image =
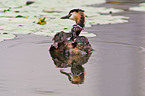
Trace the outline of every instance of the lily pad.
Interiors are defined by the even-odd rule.
[[[23,18],[27,19],[29,17],[27,16],[18,15],[14,18]]]
[[[34,3],[34,1],[28,1],[27,0],[26,5],[30,5]]]
[[[138,5],[140,6],[128,8],[131,10],[134,11],[144,11],[145,13],[145,3],[141,3],[141,4]]]
[[[0,34],[0,42],[8,39],[14,39],[15,37],[16,36],[12,34],[8,34],[2,33],[4,34]]]
[[[86,32],[82,31],[84,32],[81,32],[80,36],[93,37],[95,37],[97,35],[93,33]]]
[[[3,12],[5,12],[10,11],[11,7],[9,7],[9,8],[4,10]]]
[[[9,34],[1,34],[1,38],[7,38],[4,36],[8,35],[19,34],[29,34],[29,33],[33,34],[49,36],[54,36],[56,33],[61,31],[70,32],[72,26],[75,22],[71,20],[64,20],[60,19],[60,17],[66,15],[71,10],[69,9],[78,8],[85,10],[86,18],[86,27],[91,27],[91,25],[102,24],[110,24],[123,23],[128,22],[128,19],[130,18],[123,16],[114,16],[110,15],[110,12],[114,13],[118,12],[122,12],[124,11],[120,9],[108,8],[100,7],[102,8],[93,7],[89,7],[86,5],[106,3],[105,2],[105,0],[89,0],[89,3],[88,0],[49,0],[49,3],[48,0],[35,0],[35,3],[31,4],[30,6],[26,6],[26,0],[2,0],[0,4],[1,8],[2,11],[4,10],[8,10],[6,12],[2,12],[1,11],[0,18],[2,23],[0,23],[0,29],[4,29],[2,30],[0,30],[1,31],[8,33]],[[92,37],[96,36],[95,34],[88,32],[83,32],[80,34],[88,37]],[[41,18],[44,17],[46,18]],[[39,26],[42,25],[44,26]],[[5,39],[0,39],[3,40]],[[106,14],[107,12],[107,16]],[[39,17],[39,21],[38,19]],[[38,21],[38,25],[37,23]],[[46,23],[47,21],[47,25]]]
[[[50,13],[60,13],[61,11],[49,10],[43,10],[43,12]]]

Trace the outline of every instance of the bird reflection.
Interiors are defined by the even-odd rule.
[[[60,70],[61,73],[66,75],[71,83],[74,84],[82,84],[84,82],[85,78],[85,74],[84,67],[81,66],[83,65],[76,65],[75,67],[71,67],[71,73],[64,72],[63,70]]]
[[[53,61],[57,68],[60,68],[60,73],[61,73],[68,77],[69,81],[73,84],[83,84],[85,79],[85,70],[83,66],[81,66],[88,62],[89,58],[90,57],[92,53],[90,53],[83,55],[69,55],[69,56],[64,54],[63,56],[63,54],[59,54],[59,53],[60,52],[56,51],[49,50],[51,56]],[[66,72],[62,69],[66,68],[70,67],[71,67],[71,68],[70,72]]]

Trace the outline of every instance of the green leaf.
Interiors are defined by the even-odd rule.
[[[9,34],[7,33],[2,33],[5,34]]]

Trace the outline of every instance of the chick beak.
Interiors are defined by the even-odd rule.
[[[70,16],[68,15],[61,17],[61,19],[69,19]]]

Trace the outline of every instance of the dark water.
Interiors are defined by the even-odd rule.
[[[129,11],[120,14],[130,17],[129,23],[122,24],[106,25],[97,25],[90,28],[86,28],[87,31],[97,34],[97,36],[89,39],[90,42],[94,50],[90,56],[86,56],[85,59],[77,57],[70,57],[75,61],[81,61],[82,65],[80,66],[76,66],[70,65],[66,68],[62,68],[54,64],[54,60],[53,59],[48,51],[52,43],[51,41],[52,37],[47,37],[31,35],[18,35],[17,39],[5,41],[0,43],[0,96],[145,96],[145,48],[145,23],[144,21],[145,17],[145,13],[139,12],[133,12]],[[69,77],[70,74],[78,77],[81,81],[76,84],[74,84]],[[68,62],[71,62],[68,58]]]

